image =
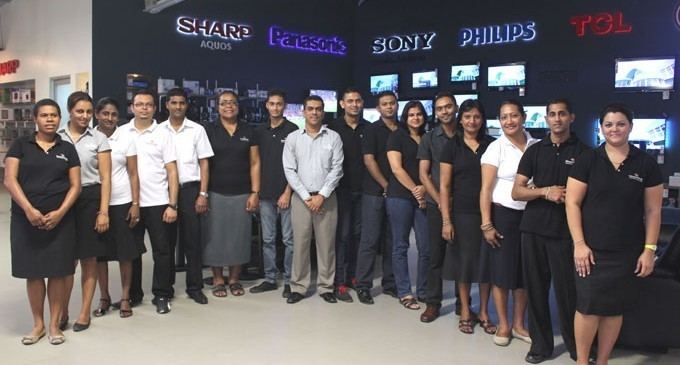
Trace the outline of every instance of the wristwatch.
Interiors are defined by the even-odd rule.
[[[177,211],[178,207],[179,206],[175,203],[176,204],[167,204],[167,208],[168,207],[176,211]]]
[[[199,196],[206,197],[204,198],[209,198],[209,194],[206,192],[201,191],[200,193],[199,191]]]

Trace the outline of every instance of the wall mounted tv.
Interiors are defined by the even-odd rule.
[[[416,100],[419,101],[423,104],[427,114],[426,119],[431,116],[433,115],[433,104],[432,100]],[[405,100],[401,101],[398,101],[398,107],[397,118],[401,118],[402,112],[405,106],[410,100]]]
[[[460,106],[464,101],[469,99],[476,100],[478,99],[478,95],[476,94],[454,94],[454,97],[456,101],[456,103],[460,108]]]
[[[398,90],[399,82],[399,78],[398,74],[385,74],[383,75],[376,75],[370,76],[370,90],[372,94],[377,94],[384,91],[391,91],[396,93]]]
[[[516,63],[506,64],[488,67],[488,74],[487,81],[489,89],[496,89],[500,90],[507,89],[516,89],[525,86],[526,81],[525,70],[525,63],[521,62]]]
[[[370,122],[374,122],[378,120],[380,118],[380,114],[377,110],[376,108],[364,108],[363,111],[363,119],[364,119]]]
[[[336,91],[332,90],[311,89],[309,95],[314,95],[318,96],[322,98],[324,102],[324,112],[328,112],[333,113],[337,112],[338,106],[337,95]]]
[[[286,108],[284,109],[283,116],[290,121],[295,124],[300,128],[304,128],[305,122],[303,111],[303,104],[286,104]]]
[[[425,88],[433,88],[438,86],[438,80],[437,69],[433,70],[418,72],[414,72],[412,75],[412,86],[414,89]]]
[[[478,81],[479,77],[479,70],[480,66],[478,62],[477,64],[453,65],[452,64],[451,69],[450,82],[473,82]]]
[[[640,91],[644,92],[659,91],[672,91],[674,87],[675,57],[660,57],[658,58],[648,58],[626,59],[620,58],[615,60],[615,89],[618,91]]]
[[[535,105],[531,106],[525,105],[524,108],[526,115],[525,128],[548,128],[548,126],[545,118],[546,114],[546,106],[537,106]]]
[[[665,148],[666,136],[666,119],[662,118],[635,118],[633,121],[633,128],[629,136],[629,142],[644,150],[662,150]],[[596,120],[596,127],[598,132],[597,137],[597,143],[598,145],[604,142],[605,140],[599,124],[599,120]]]
[[[487,130],[489,135],[497,138],[498,137],[502,134],[502,130],[501,125],[499,119],[487,119]]]

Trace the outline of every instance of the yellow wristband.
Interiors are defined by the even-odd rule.
[[[651,251],[656,251],[657,249],[657,245],[655,244],[645,244],[644,247],[646,249],[653,250]]]

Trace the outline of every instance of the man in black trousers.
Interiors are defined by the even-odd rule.
[[[569,101],[565,99],[555,99],[548,102],[546,120],[551,132],[542,141],[531,146],[526,150],[520,161],[512,192],[512,199],[528,202],[520,225],[522,233],[522,257],[525,286],[528,294],[528,320],[530,336],[532,341],[531,347],[525,358],[526,362],[535,363],[543,362],[552,356],[554,345],[549,304],[549,291],[552,278],[556,297],[562,337],[567,350],[573,360],[577,359],[573,325],[576,301],[574,276],[573,245],[568,229],[564,204],[566,182],[571,168],[580,154],[587,148],[569,129],[575,118]]]

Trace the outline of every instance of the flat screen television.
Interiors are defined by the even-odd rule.
[[[283,113],[283,116],[290,121],[295,124],[300,128],[304,128],[305,122],[303,111],[303,104],[287,104],[285,109]]]
[[[377,121],[380,117],[380,113],[378,112],[376,108],[364,108],[363,111],[363,119],[364,119],[372,123],[373,122]]]
[[[398,74],[385,74],[383,75],[374,75],[370,77],[370,90],[372,94],[377,94],[384,91],[391,91],[396,93],[398,90],[399,82],[399,78]]]
[[[666,119],[662,118],[637,118],[633,120],[633,128],[629,137],[629,142],[644,150],[662,150],[665,148],[666,136]],[[597,143],[598,145],[604,142],[605,140],[599,124],[599,120],[596,120],[596,127],[598,132],[597,137]]]
[[[478,99],[478,95],[476,94],[454,94],[454,97],[456,101],[456,103],[459,107],[465,100],[471,99],[476,100]]]
[[[414,89],[427,88],[433,88],[438,86],[437,69],[433,70],[418,72],[414,72],[412,75],[412,86]]]
[[[431,116],[433,115],[433,104],[432,100],[417,100],[422,103],[427,113],[426,119]],[[411,100],[404,100],[402,101],[398,101],[398,107],[397,118],[401,118],[401,114],[407,102]]]
[[[512,89],[525,86],[526,82],[525,63],[521,62],[516,63],[506,64],[488,67],[488,75],[487,79],[488,87],[494,89]]]
[[[318,96],[322,98],[324,102],[324,112],[328,112],[333,113],[337,112],[338,107],[337,94],[335,90],[311,89],[309,96],[314,95]]]
[[[675,57],[658,57],[660,58],[615,59],[615,89],[618,91],[640,91],[644,92],[659,91],[671,91],[674,87]]]
[[[488,133],[489,135],[497,138],[498,137],[502,134],[502,130],[499,119],[487,119],[487,127]]]
[[[477,64],[453,65],[452,64],[451,69],[450,82],[473,82],[478,81],[479,77],[479,70],[480,66],[478,62]]]
[[[548,126],[545,118],[546,114],[546,106],[530,105],[525,105],[524,108],[526,115],[525,128],[548,128]]]

